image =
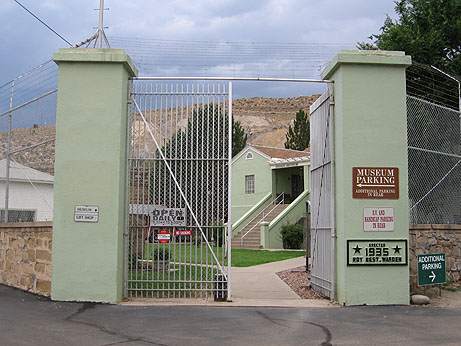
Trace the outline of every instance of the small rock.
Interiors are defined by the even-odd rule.
[[[416,305],[425,305],[430,303],[430,298],[424,295],[412,295],[411,298],[411,302]]]

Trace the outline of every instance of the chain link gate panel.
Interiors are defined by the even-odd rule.
[[[311,131],[311,204],[312,208],[311,219],[311,285],[314,290],[332,299],[335,299],[335,292],[334,279],[335,271],[334,261],[335,257],[334,216],[334,170],[333,163],[334,157],[333,144],[333,96],[329,89],[310,107]]]
[[[232,115],[231,100],[231,83],[201,83],[184,84],[170,83],[164,84],[143,78],[143,80],[134,80],[130,100],[132,109],[129,130],[129,183],[128,231],[126,235],[126,296],[131,297],[184,298],[206,298],[214,296],[218,300],[230,299],[230,239],[229,235],[230,217],[230,180]]]

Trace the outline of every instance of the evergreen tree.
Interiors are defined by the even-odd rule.
[[[218,113],[213,106],[206,105],[194,111],[185,128],[176,132],[165,144],[162,149],[166,162],[170,168],[201,225],[214,225],[227,221],[227,207],[228,147],[227,142],[229,137],[228,128],[228,118],[227,113]],[[151,163],[151,204],[169,207],[186,207],[177,187],[163,160],[157,150],[155,158]],[[187,225],[194,224],[188,211],[187,216]]]
[[[309,147],[310,139],[310,125],[309,123],[308,114],[301,109],[296,113],[296,120],[295,118],[293,129],[290,125],[286,137],[285,148],[288,149],[300,150],[300,151],[304,150]]]
[[[236,155],[246,146],[247,142],[247,134],[245,134],[244,130],[239,121],[234,121],[234,119],[232,116],[232,158]]]

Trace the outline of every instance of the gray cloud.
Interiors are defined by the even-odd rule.
[[[245,0],[176,0],[170,1],[106,0],[106,6],[111,10],[105,13],[105,25],[110,26],[106,31],[108,36],[116,37],[153,38],[169,40],[268,42],[335,43],[347,45],[354,45],[356,41],[365,40],[371,33],[377,33],[385,18],[385,13],[393,14],[394,4],[392,0],[371,1],[367,0],[326,0],[322,1],[304,0],[273,0],[267,1]],[[21,8],[13,0],[4,0],[0,12],[0,43],[2,50],[0,57],[0,84],[51,58],[53,53],[66,44],[38,22]],[[35,13],[43,20],[72,43],[76,43],[94,34],[98,19],[98,13],[92,10],[100,5],[98,0],[49,0],[43,1],[21,0],[23,4]],[[222,61],[221,65],[233,68],[246,68],[233,62]],[[280,86],[266,87],[273,93],[280,92]],[[166,70],[175,70],[181,73],[177,66],[162,66]],[[210,73],[217,67],[210,67]],[[297,91],[290,87],[290,93]]]

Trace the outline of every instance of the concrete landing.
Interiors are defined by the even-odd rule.
[[[213,298],[205,299],[167,299],[137,298],[122,302],[121,305],[142,306],[157,306],[174,305],[182,306],[186,305],[195,306],[218,306],[222,307],[241,306],[282,307],[334,307],[339,305],[331,303],[328,299],[302,299],[287,285],[276,275],[277,272],[304,265],[305,261],[305,257],[300,257],[292,259],[249,267],[244,268],[234,267],[231,269],[232,297],[232,302],[215,302]]]

